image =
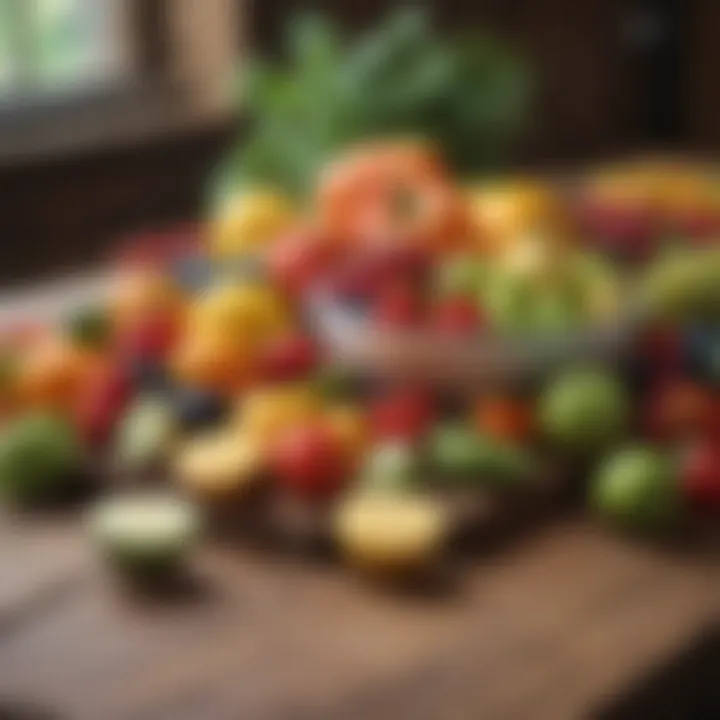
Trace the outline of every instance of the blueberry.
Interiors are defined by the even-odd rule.
[[[129,373],[133,383],[139,391],[163,395],[168,393],[171,389],[173,384],[166,368],[156,361],[138,358],[128,360]]]
[[[696,380],[715,383],[720,382],[720,327],[712,325],[695,325],[684,329],[682,336],[682,346],[683,364],[688,374]]]
[[[225,399],[214,393],[203,390],[188,388],[180,388],[175,391],[173,399],[176,417],[183,428],[190,429],[205,427],[219,423],[225,418],[229,410],[228,403]]]

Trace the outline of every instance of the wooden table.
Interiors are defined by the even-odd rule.
[[[526,718],[556,720],[580,718],[666,660],[718,618],[720,590],[717,556],[665,552],[609,536],[580,520],[562,520],[523,537],[461,569],[458,586],[436,597],[397,596],[363,585],[335,567],[271,559],[267,555],[227,548],[205,548],[197,559],[197,591],[163,602],[144,602],[121,593],[98,564],[75,520],[7,520],[0,540],[0,698],[40,704],[60,719],[210,720],[304,718]]]
[[[362,584],[340,568],[277,559],[252,551],[208,546],[196,557],[197,590],[163,602],[141,602],[122,595],[95,559],[77,517],[35,519],[6,517],[0,525],[0,718],[12,718],[3,705],[37,706],[49,720],[251,720],[391,718],[563,720],[585,717],[669,658],[719,619],[720,581],[718,554],[662,550],[609,535],[580,519],[558,519],[466,564],[448,592],[429,597],[399,597]]]

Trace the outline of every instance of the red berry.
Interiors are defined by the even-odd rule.
[[[287,235],[279,239],[272,247],[267,258],[267,266],[271,279],[285,292],[291,295],[295,295],[305,292],[329,270],[334,256],[334,246],[325,238],[310,230],[302,230]]]
[[[667,439],[691,436],[706,435],[711,429],[716,417],[715,402],[712,393],[707,389],[691,381],[675,379],[661,386],[651,395],[643,418],[645,431],[654,439]]]
[[[161,361],[165,359],[176,343],[179,333],[178,323],[176,319],[162,314],[146,315],[119,333],[118,341],[120,354],[127,358],[145,360]]]
[[[117,422],[131,396],[132,390],[129,378],[120,368],[112,365],[99,366],[87,379],[81,389],[76,408],[76,422],[81,435],[89,445],[101,445],[108,441]]]
[[[345,297],[357,299],[366,299],[379,294],[390,284],[401,283],[415,283],[428,268],[430,257],[423,249],[409,245],[401,245],[394,247],[372,248],[345,258],[344,263],[335,269],[332,280],[333,287],[338,294]]]
[[[434,310],[432,320],[433,328],[446,335],[468,336],[477,331],[480,325],[481,318],[475,303],[466,297],[457,297],[442,301]]]
[[[318,365],[319,353],[316,344],[308,336],[298,333],[289,333],[274,338],[264,347],[259,360],[260,372],[262,376],[268,380],[279,381],[297,379],[306,375]]]
[[[699,512],[715,514],[720,513],[720,452],[713,443],[705,443],[692,450],[685,462],[681,478],[683,492],[690,506]]]
[[[425,393],[414,391],[400,391],[376,400],[370,409],[370,423],[372,432],[376,439],[405,439],[412,440],[420,438],[429,428],[432,421],[432,405],[429,397]]]
[[[415,325],[419,322],[421,314],[421,305],[417,294],[409,284],[403,283],[395,283],[384,290],[378,295],[372,305],[371,315],[374,322],[385,327],[407,328]]]
[[[677,372],[681,368],[683,352],[681,335],[677,328],[669,327],[656,327],[646,332],[640,341],[639,351],[645,366],[656,374],[660,372],[664,374]]]
[[[270,446],[269,453],[270,465],[280,483],[289,489],[303,496],[321,499],[330,496],[343,485],[349,472],[347,452],[338,439],[329,429],[321,425],[296,426],[286,431]]]

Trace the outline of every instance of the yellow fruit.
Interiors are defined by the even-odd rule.
[[[174,377],[187,386],[216,391],[222,393],[232,393],[245,387],[252,377],[255,363],[254,357],[246,348],[236,343],[226,334],[203,332],[205,333],[189,333],[175,350],[170,360],[170,366]]]
[[[273,191],[259,190],[237,196],[228,202],[211,225],[210,234],[211,252],[218,257],[229,257],[257,250],[271,242],[283,231],[289,227],[294,217],[294,210],[290,202],[283,196]]]
[[[519,240],[529,235],[540,236],[550,243],[564,243],[570,238],[564,212],[557,194],[547,184],[531,179],[485,185],[471,191],[469,204],[472,222],[481,245],[491,253],[501,252]]]
[[[311,388],[303,384],[260,389],[247,394],[243,400],[235,424],[241,433],[255,440],[264,446],[284,430],[291,426],[304,424],[320,417],[322,410],[322,404]]]
[[[363,414],[359,409],[348,406],[337,406],[329,409],[325,415],[325,420],[333,435],[339,439],[351,459],[358,460],[368,445],[368,429],[366,420]]]
[[[337,542],[348,560],[364,570],[396,575],[423,569],[433,562],[442,550],[448,529],[448,513],[431,499],[420,495],[369,493],[350,496],[337,508],[334,525]]]
[[[194,438],[188,441],[178,452],[174,466],[176,478],[183,487],[192,493],[210,500],[223,498],[250,489],[259,478],[262,461],[262,456],[257,445],[248,438],[239,438],[233,433],[225,430]]]
[[[286,306],[282,298],[272,286],[259,283],[246,283],[234,284],[228,283],[211,288],[198,299],[191,310],[188,324],[190,334],[196,333],[200,334],[209,333],[221,334],[232,338],[240,344],[248,344],[254,347],[274,334],[286,329],[290,326],[290,317]]]

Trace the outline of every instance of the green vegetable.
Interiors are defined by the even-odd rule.
[[[442,481],[454,482],[458,481],[501,486],[511,485],[527,477],[530,467],[529,460],[525,452],[519,447],[484,436],[461,424],[444,424],[437,428],[432,435],[429,448],[432,467]]]
[[[419,472],[417,451],[410,444],[398,442],[384,444],[372,449],[367,458],[361,474],[361,486],[366,489],[389,491],[405,490],[417,485]]]
[[[666,455],[652,448],[640,446],[626,449],[614,454],[602,464],[593,482],[591,490],[591,502],[596,511],[606,518],[633,530],[649,530],[665,528],[672,525],[678,520],[680,512],[680,501],[677,480],[672,462]]]
[[[5,427],[0,435],[0,493],[8,499],[22,503],[40,502],[47,499],[56,498],[75,484],[82,465],[82,454],[76,435],[71,425],[63,419],[49,414],[37,413],[14,421]]]
[[[106,309],[98,306],[87,306],[75,310],[67,320],[67,331],[73,341],[79,346],[91,348],[102,348],[107,344],[110,334],[110,318]]]
[[[547,437],[558,444],[574,451],[586,451],[600,449],[621,438],[627,427],[629,416],[629,403],[623,388],[615,377],[602,370],[582,369],[564,373],[549,383],[541,395],[539,403],[539,417],[540,425]]]
[[[526,66],[511,50],[483,35],[444,38],[437,35],[427,14],[419,9],[399,9],[371,31],[351,39],[325,17],[304,14],[290,22],[286,43],[286,64],[255,60],[242,80],[242,109],[251,116],[251,130],[230,151],[215,175],[210,192],[213,205],[246,184],[271,184],[299,197],[311,192],[318,169],[337,149],[357,140],[380,135],[416,135],[437,141],[457,170],[475,173],[497,161],[524,121],[529,97],[529,78]]]

